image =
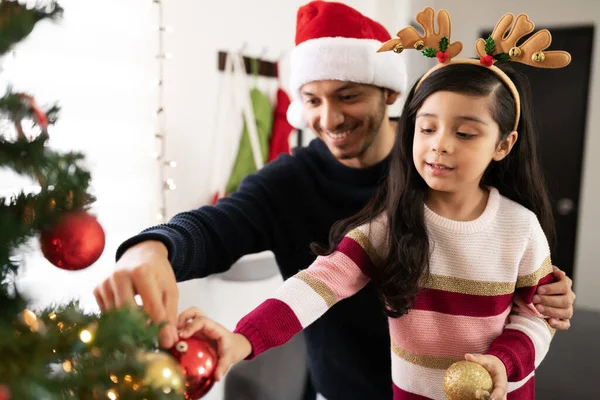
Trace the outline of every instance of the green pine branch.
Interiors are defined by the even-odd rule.
[[[0,4],[0,56],[10,51],[15,44],[28,36],[34,28],[36,23],[45,19],[56,21],[62,17],[63,10],[56,1],[52,1],[47,5],[49,7],[28,9],[25,4],[21,4],[16,1],[3,0]]]
[[[96,199],[88,192],[91,176],[84,164],[84,155],[76,152],[60,153],[47,148],[48,133],[44,128],[36,138],[26,139],[22,123],[28,119],[39,125],[35,111],[25,97],[9,89],[0,100],[0,118],[14,124],[18,138],[9,140],[7,133],[0,131],[0,168],[7,168],[38,181],[40,190],[33,193],[18,192],[9,197],[0,197],[0,387],[8,389],[11,399],[28,400],[89,400],[112,398],[108,395],[112,390],[120,400],[153,400],[182,399],[183,395],[168,391],[148,380],[146,366],[140,355],[157,349],[157,336],[160,326],[152,323],[140,307],[132,307],[109,311],[101,314],[85,313],[76,301],[60,307],[50,307],[35,314],[27,309],[29,301],[20,294],[14,282],[21,266],[20,262],[31,239],[55,225],[59,218],[75,211],[88,208]],[[36,23],[44,19],[57,20],[62,14],[62,8],[54,1],[46,8],[29,9],[15,1],[0,0],[0,56],[10,50],[13,45],[30,34]],[[56,105],[45,110],[49,125],[57,121],[59,109]],[[82,336],[86,330],[90,334],[89,341]]]
[[[174,393],[169,394],[148,386],[144,381],[145,367],[139,357],[139,353],[156,350],[156,341],[159,325],[149,323],[149,318],[141,308],[126,308],[110,311],[99,315],[81,312],[78,302],[72,302],[64,306],[48,308],[37,314],[34,325],[31,319],[24,319],[24,300],[18,295],[0,298],[0,352],[2,359],[0,366],[0,383],[8,384],[12,398],[25,400],[36,399],[88,399],[107,398],[106,393],[110,390],[116,390],[120,399],[183,399],[181,395]],[[84,329],[91,333],[91,341],[83,342],[80,335]]]
[[[499,53],[494,55],[494,59],[495,59],[499,61],[509,61],[510,59],[510,55],[507,53],[502,52],[504,53]]]
[[[8,119],[14,122],[19,122],[26,118],[32,120],[37,126],[37,123],[34,111],[28,103],[17,93],[16,94],[10,86],[4,96],[0,98],[0,118],[4,119]],[[60,109],[57,105],[54,105],[44,111],[48,119],[48,124],[51,125],[56,123]],[[0,132],[1,137],[2,132]]]

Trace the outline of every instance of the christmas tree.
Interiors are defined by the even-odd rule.
[[[84,155],[76,152],[60,153],[48,147],[49,129],[57,120],[59,111],[57,106],[41,108],[32,95],[9,88],[0,100],[0,118],[4,122],[0,127],[0,167],[31,178],[37,183],[38,190],[13,194],[8,197],[0,197],[0,400],[87,399],[183,399],[186,383],[181,366],[172,355],[157,350],[157,336],[160,325],[150,323],[142,309],[136,306],[107,312],[100,315],[83,312],[76,302],[41,310],[29,310],[27,298],[17,290],[16,281],[26,248],[39,241],[43,255],[58,268],[73,270],[86,268],[98,259],[104,248],[104,231],[88,210],[95,198],[89,193],[90,174],[84,166]],[[62,17],[63,9],[54,1],[32,8],[14,1],[0,1],[0,57],[13,50],[14,46],[30,34],[37,23],[44,20],[55,21]]]

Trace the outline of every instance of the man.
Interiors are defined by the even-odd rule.
[[[333,223],[357,212],[364,206],[385,177],[395,132],[387,113],[387,106],[393,104],[405,87],[406,75],[401,66],[401,59],[392,53],[375,53],[381,44],[391,37],[382,26],[343,4],[316,1],[299,8],[297,21],[296,46],[291,56],[291,93],[293,100],[287,117],[294,126],[301,127],[305,122],[319,137],[306,148],[296,149],[293,156],[282,156],[242,182],[238,190],[217,204],[177,215],[168,224],[151,228],[123,243],[117,253],[117,271],[94,291],[101,309],[124,306],[138,293],[153,319],[175,321],[178,295],[175,281],[183,281],[225,271],[241,256],[266,250],[273,251],[282,275],[286,279],[311,264],[315,257],[308,248],[311,242],[327,243],[329,230]],[[314,387],[329,400],[388,399],[392,397],[388,329],[382,307],[372,287],[368,285],[356,295],[336,305],[328,313],[305,330],[310,372]],[[568,329],[574,298],[569,277],[556,270],[557,282],[540,288],[546,292],[534,300],[543,305],[545,314],[554,317],[549,323],[559,329]],[[168,348],[176,342],[176,329],[171,325],[162,331],[161,344]]]

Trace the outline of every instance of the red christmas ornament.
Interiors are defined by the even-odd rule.
[[[10,400],[11,396],[10,395],[10,391],[7,386],[3,385],[0,385],[0,400]]]
[[[214,348],[205,340],[195,337],[181,340],[170,350],[178,361],[186,378],[185,398],[188,400],[195,400],[201,398],[210,390],[214,383],[214,374],[218,361],[218,357]]]
[[[25,99],[31,108],[35,116],[37,122],[43,130],[47,130],[48,126],[48,119],[46,115],[36,102],[32,96],[25,94],[18,94],[21,98]]]
[[[85,212],[81,211],[68,215],[56,225],[50,229],[42,232],[40,241],[42,253],[51,263],[59,268],[66,270],[80,270],[88,267],[98,260],[104,249],[105,243],[105,235],[101,226],[98,222],[95,217]]]
[[[448,51],[439,51],[436,53],[436,57],[438,60],[438,62],[443,64],[449,58],[449,54]]]
[[[480,58],[480,63],[486,65],[487,67],[491,67],[493,65],[494,61],[494,57],[491,55],[487,55]]]

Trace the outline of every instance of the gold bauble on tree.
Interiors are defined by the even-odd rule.
[[[488,400],[493,388],[492,378],[486,369],[479,364],[467,361],[460,361],[451,365],[445,372],[443,384],[443,389],[446,395],[449,400]]]
[[[166,394],[174,392],[180,394],[184,394],[185,384],[185,377],[180,366],[174,357],[167,353],[163,352],[142,352],[138,354],[141,363],[142,362],[146,368],[143,384],[147,386],[161,391]]]

